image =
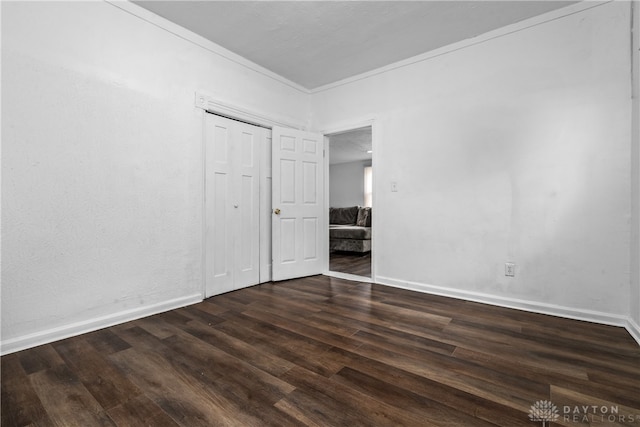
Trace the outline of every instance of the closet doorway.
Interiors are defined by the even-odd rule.
[[[204,246],[203,254],[204,294],[206,298],[215,295],[273,280],[284,280],[319,274],[324,271],[325,229],[320,225],[325,223],[325,179],[324,138],[321,134],[275,125],[267,127],[221,116],[207,111],[204,116]]]
[[[329,144],[329,269],[331,273],[368,278],[372,279],[372,220],[373,211],[372,126],[327,135]]]

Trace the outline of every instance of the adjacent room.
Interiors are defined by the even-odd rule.
[[[1,186],[1,426],[339,426],[433,426],[637,425],[640,420],[640,8],[637,1],[137,1],[1,2]]]
[[[329,143],[329,269],[333,272],[349,274],[371,279],[371,265],[373,198],[372,137],[371,126],[328,136]]]

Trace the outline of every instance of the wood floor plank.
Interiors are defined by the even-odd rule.
[[[174,351],[192,359],[195,364],[214,366],[220,377],[230,378],[229,382],[242,386],[253,399],[261,399],[267,404],[273,404],[295,389],[291,385],[266,372],[261,370],[246,362],[196,338],[186,333],[184,335],[171,337],[164,340],[165,345]]]
[[[244,422],[248,425],[255,424],[253,420],[245,418],[243,414],[235,414],[228,409],[232,407],[227,400],[208,392],[190,378],[179,373],[160,355],[147,352],[140,352],[137,348],[132,348],[109,356],[128,376],[138,387],[145,390],[145,394],[158,406],[168,414],[181,426],[188,427],[226,426]]]
[[[300,425],[311,427],[323,427],[323,425],[315,421],[304,413],[297,405],[290,402],[287,398],[283,398],[275,404],[276,407],[296,420],[300,423]]]
[[[311,278],[295,279],[284,282],[280,282],[276,284],[272,283],[267,283],[250,289],[250,291],[263,294],[267,294],[273,297],[277,297],[280,289],[285,288],[293,289],[320,297],[328,298],[347,293],[356,288],[353,282],[340,279],[333,279],[329,281],[324,279],[318,280],[312,276]]]
[[[180,382],[186,382],[197,390],[203,390],[209,395],[215,395],[224,406],[225,415],[231,417],[234,413],[243,414],[241,419],[234,420],[232,425],[268,425],[281,426],[294,425],[294,420],[287,414],[277,409],[272,404],[294,388],[277,378],[251,366],[243,360],[236,358],[185,332],[179,332],[163,340],[159,339],[141,328],[133,328],[120,332],[127,341],[135,341],[135,348],[144,356],[152,354],[161,358],[159,361],[172,369],[168,375],[173,376]],[[158,401],[158,396],[152,397],[155,402],[175,418],[172,411],[176,410],[171,401]],[[192,416],[197,416],[196,408],[191,408]],[[215,407],[211,411],[221,411]]]
[[[473,313],[460,304],[448,304],[446,298],[442,297],[435,298],[431,295],[425,296],[426,300],[422,301],[417,297],[410,298],[393,295],[389,295],[384,297],[381,302],[392,307],[396,306],[410,309],[419,310],[423,309],[427,303],[431,313],[451,317],[455,312],[455,318],[462,321],[472,321],[485,326],[495,328],[521,333],[523,328],[522,322],[511,321],[509,318],[500,318],[482,313]]]
[[[564,406],[616,406],[626,418],[609,424],[560,420],[556,425],[640,425],[640,411],[640,347],[623,328],[565,319],[384,286],[322,276],[263,284],[213,297],[197,304],[2,357],[2,426],[103,426],[324,426],[532,426],[528,411],[539,400],[551,400],[564,412]]]
[[[421,358],[408,356],[374,346],[366,344],[353,351],[358,354],[363,355],[386,364],[396,366],[402,369],[433,380],[457,389],[462,390],[519,410],[530,408],[530,402],[535,401],[538,396],[548,394],[548,387],[541,383],[523,381],[520,377],[503,376],[500,372],[480,367],[475,368],[471,365],[457,364],[437,357],[438,353],[433,353],[427,358]]]
[[[574,370],[578,364],[586,374],[586,369],[613,371],[619,371],[640,382],[640,376],[637,371],[637,367],[640,363],[640,358],[636,355],[615,354],[615,361],[611,361],[601,358],[602,350],[584,348],[583,344],[570,340],[557,340],[552,336],[545,339],[541,337],[532,337],[510,331],[488,329],[469,322],[461,322],[454,320],[445,328],[443,332],[464,337],[470,337],[475,336],[487,342],[506,344],[516,348],[526,348],[544,361],[551,359]]]
[[[130,345],[122,340],[110,329],[104,329],[89,333],[84,336],[85,340],[95,348],[100,354],[107,355],[130,348]]]
[[[336,346],[347,349],[355,348],[360,346],[361,342],[355,340],[351,337],[346,337],[323,330],[310,325],[306,322],[303,323],[298,320],[294,320],[272,313],[265,312],[260,310],[246,310],[243,315],[259,320],[270,323],[283,329],[312,339],[330,346]]]
[[[30,349],[28,352],[20,352],[19,355],[20,362],[24,370],[27,375],[43,370],[55,367],[56,366],[65,364],[52,347],[51,345],[47,344]]]
[[[350,295],[342,295],[331,299],[330,304],[326,304],[323,308],[325,312],[339,315],[369,323],[377,324],[386,327],[391,327],[411,333],[415,331],[432,330],[441,330],[449,324],[452,318],[432,314],[425,311],[421,313],[416,310],[410,310],[399,308],[393,308],[379,302],[360,298]]]
[[[478,419],[462,412],[426,398],[407,389],[388,383],[346,366],[335,375],[331,379],[347,387],[358,391],[365,395],[370,396],[379,402],[390,405],[408,412],[419,422],[425,422],[444,427],[449,426],[457,427],[462,425],[489,426],[495,426],[495,424]]]
[[[296,391],[292,395],[299,393],[312,394],[316,399],[321,398],[328,413],[333,413],[332,419],[340,418],[344,423],[355,425],[388,426],[411,425],[435,425],[423,417],[394,407],[384,402],[378,401],[359,391],[299,367],[295,367],[281,376],[283,379],[296,386]],[[340,399],[334,399],[334,395],[339,395]]]
[[[325,376],[331,376],[343,367],[332,360],[318,357],[328,351],[331,346],[286,330],[243,316],[236,316],[227,321],[215,326],[215,328],[250,344],[259,351],[264,351]]]
[[[175,332],[176,326],[167,321],[161,317],[156,315],[141,319],[137,320],[134,324],[138,327],[140,327],[156,337],[162,339],[172,336]],[[117,334],[122,338],[122,333]]]
[[[206,309],[207,305],[203,304],[197,304],[197,306],[191,306],[182,308],[176,311],[185,316],[188,317],[192,320],[198,320],[210,326],[223,322],[225,319],[217,315],[211,313]]]
[[[321,309],[314,304],[325,301],[331,297],[322,294],[312,293],[305,290],[295,287],[295,283],[287,282],[286,286],[275,286],[270,289],[270,295],[283,298],[303,304],[310,304],[309,307],[316,307],[315,310]],[[246,299],[247,305],[254,301]],[[241,312],[245,310],[237,310]],[[244,294],[248,297],[250,295]]]
[[[563,360],[552,355],[536,353],[534,349],[540,349],[537,345],[533,344],[525,345],[517,345],[518,341],[517,339],[510,341],[507,336],[502,336],[498,337],[487,332],[483,332],[472,328],[468,328],[448,327],[442,333],[461,338],[464,337],[475,338],[475,343],[482,343],[481,347],[476,344],[473,346],[474,350],[482,351],[488,354],[499,354],[503,355],[507,354],[513,358],[526,356],[526,365],[541,367],[549,366],[551,361],[555,362],[553,365],[555,372],[565,375],[574,376],[578,378],[587,378],[587,372],[582,366]]]
[[[110,409],[106,412],[118,426],[132,426],[137,425],[141,426],[162,427],[175,427],[180,426],[171,417],[147,397],[144,395],[139,395],[132,399]]]
[[[365,331],[361,330],[353,335],[354,338],[365,343],[372,344],[402,352],[409,355],[414,354],[422,349],[447,355],[451,355],[457,348],[453,345],[415,335],[400,331],[383,328],[370,328]]]
[[[98,402],[105,410],[121,404],[141,394],[140,390],[129,381],[122,373],[112,365],[81,336],[51,344],[57,352]]]
[[[620,404],[640,407],[640,383],[627,381],[623,378],[617,378],[608,376],[597,382],[592,378],[583,378],[563,371],[550,362],[544,364],[532,363],[524,357],[517,357],[518,363],[513,363],[515,356],[508,354],[482,353],[462,348],[458,348],[454,353],[454,357],[460,357],[494,369],[499,369],[510,375],[515,375],[561,387],[578,389],[603,399],[617,399]],[[615,380],[616,385],[612,386],[611,380]]]
[[[245,361],[253,366],[266,372],[272,375],[277,376],[290,369],[295,365],[291,362],[263,351],[256,351],[256,348],[239,339],[224,333],[214,328],[205,326],[196,322],[191,322],[185,329],[186,332],[203,341],[211,344],[227,353]]]
[[[371,251],[363,254],[359,253],[332,251],[329,256],[329,267],[330,271],[351,274],[366,277],[371,277]]]
[[[248,307],[246,306],[252,302],[244,293],[240,294],[233,292],[222,294],[215,297],[215,304],[221,307],[225,307],[227,312],[234,312],[238,313],[243,311]]]
[[[420,375],[360,355],[347,352],[341,349],[334,348],[330,351],[337,357],[344,357],[343,362],[346,366],[364,373],[387,383],[396,385],[430,400],[440,403],[454,410],[474,417],[480,420],[491,422],[507,427],[525,425],[526,419],[522,411],[503,405],[492,400],[463,390],[452,385],[447,385]]]
[[[295,307],[282,310],[282,302],[268,302],[261,299],[250,305],[250,310],[259,310],[263,312],[270,313],[298,322],[300,318],[305,318],[305,323],[319,329],[342,336],[349,337],[357,332],[358,328],[340,322],[323,320],[316,320],[315,315],[323,312],[317,311],[311,311]]]
[[[198,308],[204,311],[208,312],[217,316],[230,311],[230,309],[228,306],[224,306],[216,303],[217,299],[213,298],[208,298],[210,299],[206,299],[197,305],[202,305],[198,307]],[[250,287],[246,289],[251,289]]]
[[[65,365],[58,365],[52,368],[39,371],[28,376],[31,383],[50,419],[58,426],[115,426],[110,417],[77,377],[74,372]]]
[[[5,426],[23,426],[34,424],[45,426],[53,426],[53,424],[29,380],[20,363],[18,354],[11,354],[1,358],[1,396],[2,408],[0,421],[0,425]]]
[[[560,418],[557,424],[568,425],[572,425],[588,423],[592,425],[621,426],[637,425],[640,421],[640,414],[636,408],[625,406],[616,401],[609,401],[576,391],[552,385],[550,397],[559,410]]]
[[[283,303],[283,298],[280,294],[269,291],[258,290],[252,288],[247,290],[254,299],[248,308],[254,307],[258,305],[262,307],[268,308],[273,310],[282,311]],[[287,299],[287,312],[301,316],[307,316],[311,313],[319,312],[321,309],[316,302],[312,302],[289,299]]]
[[[340,295],[332,298],[331,303],[333,307],[347,308],[351,310],[363,312],[369,314],[374,317],[384,319],[390,322],[404,323],[412,325],[431,326],[438,328],[447,326],[451,322],[451,317],[434,314],[427,311],[423,311],[398,307],[390,307],[382,302],[371,300],[367,300],[351,295]]]

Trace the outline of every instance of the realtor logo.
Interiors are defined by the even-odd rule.
[[[529,419],[532,421],[541,421],[543,427],[547,426],[546,422],[556,421],[559,417],[558,408],[550,401],[544,400],[535,402],[531,407],[529,411]]]

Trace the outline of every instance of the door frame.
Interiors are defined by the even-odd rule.
[[[375,207],[377,183],[376,179],[377,161],[377,157],[376,153],[380,144],[380,130],[379,121],[374,118],[357,121],[339,123],[335,125],[329,126],[320,132],[324,135],[325,145],[325,195],[325,211],[328,212],[330,205],[330,183],[329,160],[330,152],[329,137],[333,134],[342,133],[367,127],[371,127],[372,133],[372,185],[373,189],[372,200],[372,206]],[[376,231],[379,226],[379,215],[372,214],[372,237],[371,278],[343,273],[330,271],[329,262],[329,215],[325,215],[325,222],[323,226],[325,231],[325,247],[323,275],[350,280],[354,280],[367,283],[375,283],[376,281],[378,252],[377,247]]]
[[[202,189],[201,190],[201,213],[202,217],[201,222],[201,291],[202,299],[206,299],[206,287],[207,283],[206,268],[207,255],[206,246],[207,213],[206,180],[207,165],[206,160],[206,114],[212,114],[222,116],[231,119],[266,128],[272,130],[274,126],[279,126],[302,130],[307,130],[305,124],[288,118],[279,118],[271,115],[253,111],[246,108],[229,103],[218,98],[207,94],[201,91],[195,92],[194,106],[201,111],[201,132],[200,136],[201,146],[201,167],[200,176]],[[260,186],[262,186],[262,178],[263,174],[261,169],[260,176]]]
[[[206,299],[206,189],[205,185],[206,177],[206,167],[205,114],[210,113],[272,129],[275,125],[295,129],[313,131],[302,122],[284,117],[279,117],[254,111],[228,102],[202,91],[196,91],[194,99],[194,106],[201,110],[201,154],[202,160],[201,181],[202,185],[201,200],[201,213],[202,217],[201,230],[201,245],[202,249],[201,268],[201,288],[202,298]],[[377,154],[381,141],[381,131],[379,122],[376,117],[344,122],[336,122],[317,132],[326,135],[349,131],[370,126],[372,130],[372,146],[373,188],[372,205],[375,205],[377,189]],[[377,274],[378,253],[375,235],[380,223],[378,214],[372,216],[372,244],[371,277],[369,281],[361,276],[344,277],[349,275],[329,271],[329,259],[328,255],[329,239],[329,220],[328,215],[324,215],[325,243],[325,250],[323,254],[323,275],[375,283]],[[328,137],[324,136],[325,145],[324,203],[326,212],[330,208],[329,193],[329,165],[328,158],[329,154]]]

